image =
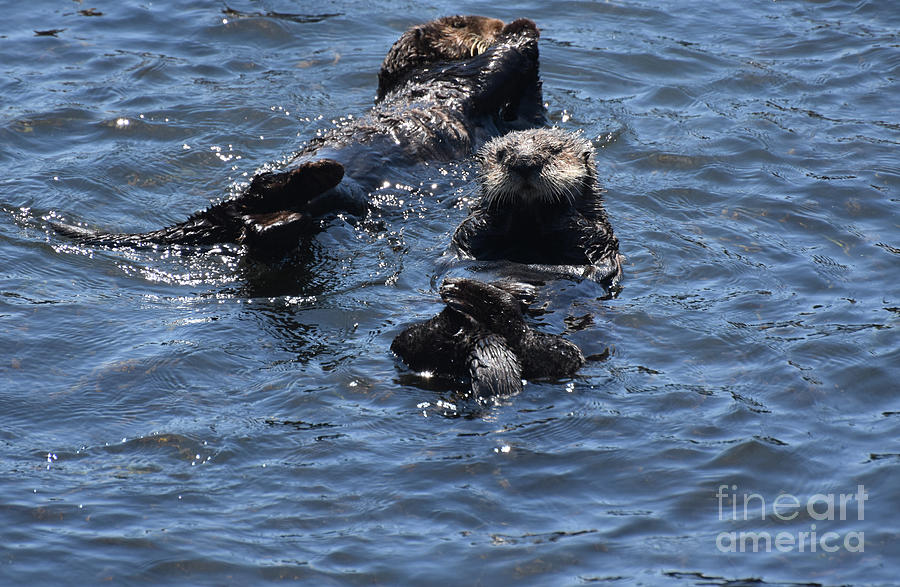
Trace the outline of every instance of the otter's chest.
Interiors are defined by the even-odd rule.
[[[553,264],[572,256],[573,241],[571,232],[563,220],[555,216],[527,215],[502,219],[492,240],[495,246],[497,257],[520,263],[542,263]]]

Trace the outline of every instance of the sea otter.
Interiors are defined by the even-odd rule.
[[[407,69],[401,77],[385,83],[386,95],[366,115],[331,129],[314,138],[280,170],[257,174],[242,194],[197,213],[184,222],[152,232],[136,234],[99,233],[78,227],[56,225],[58,231],[88,242],[113,245],[176,244],[198,245],[228,242],[243,244],[253,256],[279,256],[296,247],[301,236],[315,232],[327,216],[342,212],[362,215],[368,208],[368,193],[382,184],[393,168],[416,165],[426,161],[449,161],[468,155],[481,141],[513,128],[538,126],[545,122],[539,75],[537,26],[529,19],[519,19],[503,26],[487,49],[479,55],[456,61],[440,61],[427,67]],[[489,32],[496,25],[475,19]]]
[[[622,274],[623,257],[619,254],[618,243],[603,207],[592,144],[576,134],[557,128],[542,128],[512,132],[487,142],[478,153],[480,199],[453,234],[450,253],[458,258],[485,261],[510,261],[524,266],[541,274],[564,275],[589,278],[611,287],[616,285]]]
[[[447,306],[435,317],[407,328],[396,337],[391,346],[392,351],[414,370],[431,372],[455,378],[465,383],[468,395],[480,400],[496,396],[510,395],[522,391],[522,379],[559,378],[572,376],[584,363],[584,357],[578,347],[560,336],[536,332],[527,325],[523,312],[525,305],[516,295],[521,288],[519,284],[490,283],[464,278],[446,278],[440,289],[440,295]]]

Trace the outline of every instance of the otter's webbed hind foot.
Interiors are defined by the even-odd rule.
[[[339,163],[328,158],[304,163],[287,171],[262,173],[254,177],[246,192],[234,200],[222,203],[234,207],[238,219],[234,241],[245,246],[252,257],[268,259],[279,257],[295,248],[302,237],[315,232],[319,219],[326,213],[344,209],[339,203],[332,209],[328,208],[327,199],[323,195],[337,186],[343,178],[345,168]]]
[[[467,364],[471,381],[471,390],[477,400],[482,401],[494,397],[508,397],[519,393],[523,390],[522,379],[522,367],[518,358],[502,336],[495,334],[489,334],[485,336],[477,337],[467,358]]]
[[[208,245],[231,242],[245,245],[252,256],[273,257],[283,255],[296,246],[300,238],[314,230],[321,215],[328,212],[327,197],[319,197],[337,186],[343,178],[344,170],[341,164],[328,158],[304,163],[285,171],[267,172],[255,176],[246,190],[234,198],[221,202],[195,214],[183,222],[154,231],[142,233],[123,234],[96,232],[85,228],[54,223],[53,228],[59,233],[82,242],[101,245],[137,247],[159,245]]]

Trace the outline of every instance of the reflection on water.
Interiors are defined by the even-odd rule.
[[[319,583],[459,583],[506,583],[563,584],[600,581],[700,584],[740,582],[891,583],[897,573],[898,400],[897,204],[900,132],[896,99],[899,14],[884,2],[722,3],[698,9],[683,3],[531,3],[511,14],[471,1],[455,10],[510,19],[525,15],[539,22],[545,97],[554,122],[594,140],[608,210],[628,260],[622,291],[612,300],[593,284],[560,281],[542,289],[536,328],[566,335],[592,358],[573,381],[529,383],[521,394],[480,409],[455,401],[446,382],[408,374],[387,349],[400,329],[439,310],[440,255],[474,195],[471,163],[422,168],[414,177],[395,177],[375,195],[379,213],[364,223],[336,222],[287,263],[245,262],[230,248],[209,251],[91,249],[61,240],[46,229],[51,214],[111,230],[146,230],[173,223],[240,188],[255,170],[290,153],[322,126],[371,106],[379,61],[405,26],[437,16],[394,3],[374,7],[342,2],[312,12],[287,1],[218,5],[127,2],[93,8],[48,4],[40,9],[7,8],[0,36],[0,91],[6,98],[0,121],[0,282],[0,426],[2,578],[14,583],[98,582],[224,584],[296,579]],[[862,485],[867,499],[847,498],[847,516],[829,515],[828,496],[856,495]]]

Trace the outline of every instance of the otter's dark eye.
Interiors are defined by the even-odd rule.
[[[466,27],[466,23],[465,22],[461,20],[456,20],[458,21],[455,21],[450,25],[454,28],[460,29]]]
[[[499,161],[503,161],[507,158],[509,154],[508,149],[504,147],[500,149],[496,152],[496,156]]]

